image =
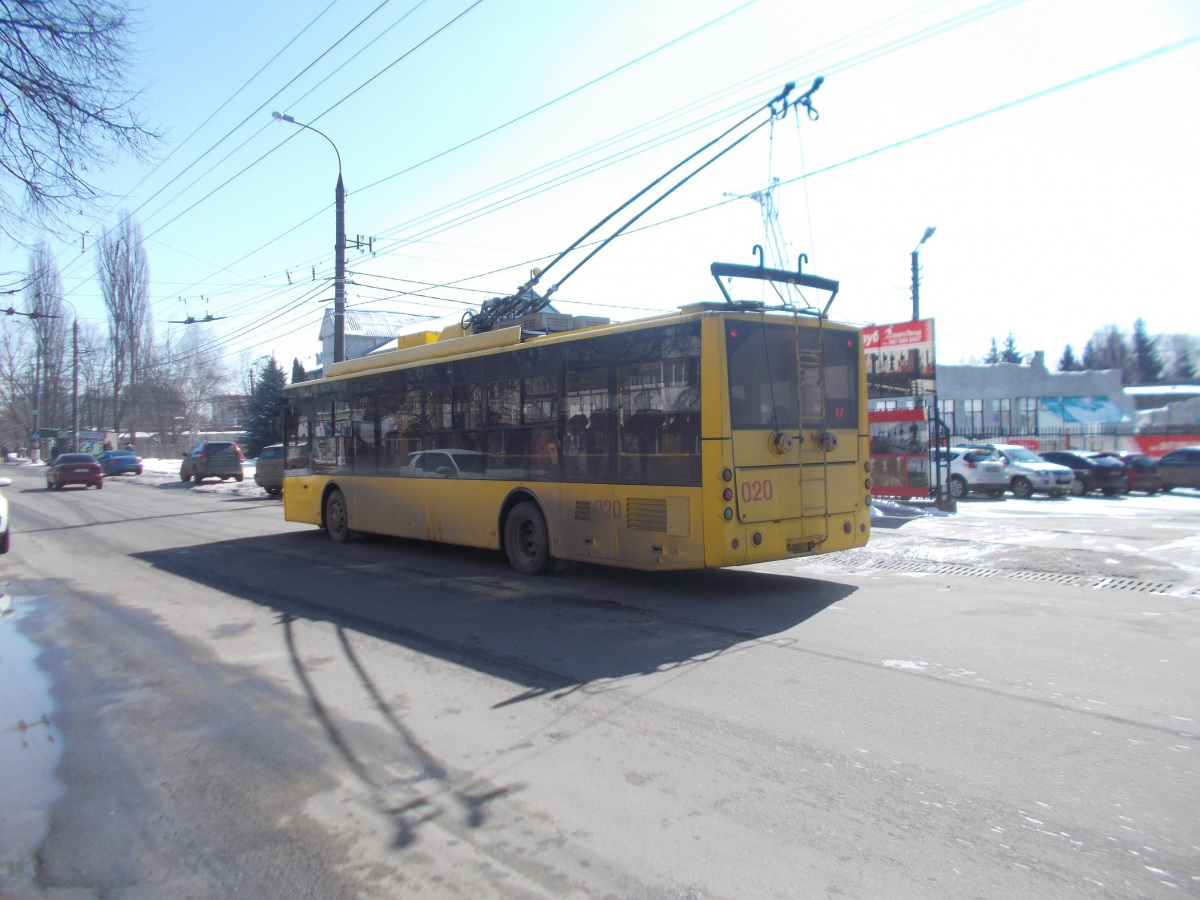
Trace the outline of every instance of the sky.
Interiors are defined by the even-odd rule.
[[[809,2],[805,0],[636,0],[560,4],[537,0],[158,0],[134,15],[137,56],[130,77],[146,121],[165,134],[151,161],[125,160],[92,176],[110,195],[95,214],[74,216],[64,236],[45,236],[62,272],[67,298],[85,322],[105,322],[93,246],[125,209],[132,212],[145,237],[157,334],[204,327],[232,365],[273,353],[285,367],[318,351],[319,322],[333,295],[334,192],[339,155],[346,188],[346,233],[374,238],[373,250],[348,250],[348,308],[455,317],[490,296],[507,294],[626,199],[794,81],[798,92],[825,77],[812,99],[820,118],[789,116],[762,128],[676,191],[568,280],[553,299],[561,311],[627,320],[722,296],[708,271],[712,261],[750,263],[767,237],[760,202],[748,196],[779,180],[774,196],[788,269],[805,253],[804,270],[841,282],[830,317],[859,325],[904,321],[912,316],[910,256],[928,225],[937,231],[920,250],[920,314],[935,320],[939,363],[977,360],[1011,332],[1021,351],[1044,350],[1049,364],[1111,322],[1128,331],[1140,316],[1151,333],[1200,333],[1192,255],[1200,242],[1200,5],[1189,0],[970,0]],[[0,270],[27,270],[27,251],[0,238]],[[271,117],[275,109],[319,130],[328,138]],[[576,252],[548,274],[543,289],[582,257]],[[207,326],[170,323],[208,314],[221,318]]]

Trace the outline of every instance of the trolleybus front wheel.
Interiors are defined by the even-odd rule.
[[[535,503],[525,501],[515,505],[509,512],[505,520],[504,533],[505,554],[513,568],[520,573],[530,575],[544,574],[552,564],[548,543],[548,531],[544,517]]]
[[[349,540],[350,534],[346,504],[343,493],[338,489],[333,489],[325,499],[324,520],[325,528],[330,539],[335,542],[342,543]]]

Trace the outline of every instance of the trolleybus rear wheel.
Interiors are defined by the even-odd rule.
[[[344,496],[340,490],[336,489],[330,492],[325,501],[324,520],[327,533],[330,539],[335,542],[340,543],[348,541],[350,537],[347,510]]]
[[[535,503],[524,501],[514,506],[507,515],[504,528],[505,550],[508,559],[513,568],[522,574],[535,575],[548,571],[552,562],[548,544],[548,532],[544,517]]]

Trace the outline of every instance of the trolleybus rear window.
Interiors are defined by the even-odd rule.
[[[733,429],[757,429],[792,430],[798,427],[823,427],[831,429],[856,429],[858,425],[858,337],[855,333],[829,329],[822,330],[806,325],[797,331],[793,325],[731,320],[726,324],[731,420]]]

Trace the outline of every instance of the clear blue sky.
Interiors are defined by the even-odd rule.
[[[820,73],[819,122],[788,120],[753,137],[651,213],[643,224],[666,222],[617,241],[569,281],[555,301],[565,311],[629,318],[720,295],[707,272],[712,260],[747,262],[764,236],[758,204],[746,198],[719,205],[779,177],[780,224],[792,257],[807,252],[808,269],[842,281],[832,316],[862,325],[909,318],[909,255],[928,224],[938,231],[922,250],[921,314],[936,319],[939,360],[950,363],[980,355],[1011,330],[1021,350],[1045,350],[1052,365],[1068,341],[1079,349],[1097,327],[1144,318],[1151,332],[1200,332],[1193,262],[1200,237],[1200,5],[1189,0],[1037,0],[819,3],[796,0],[619,0],[581,4],[522,0],[266,0],[151,3],[139,16],[137,86],[144,87],[145,117],[168,134],[156,165],[121,164],[97,177],[114,198],[109,216],[76,222],[88,242],[53,242],[71,300],[86,319],[104,320],[91,247],[118,207],[134,209],[147,239],[158,333],[186,314],[229,316],[212,327],[230,354],[274,352],[285,366],[316,351],[319,314],[332,297],[334,153],[324,139],[270,117],[278,109],[323,130],[340,149],[347,188],[347,232],[377,237],[375,256],[350,251],[350,306],[440,315],[517,286],[534,261],[558,251],[647,181],[792,79],[805,87]],[[25,269],[25,252],[3,245],[0,269]]]

